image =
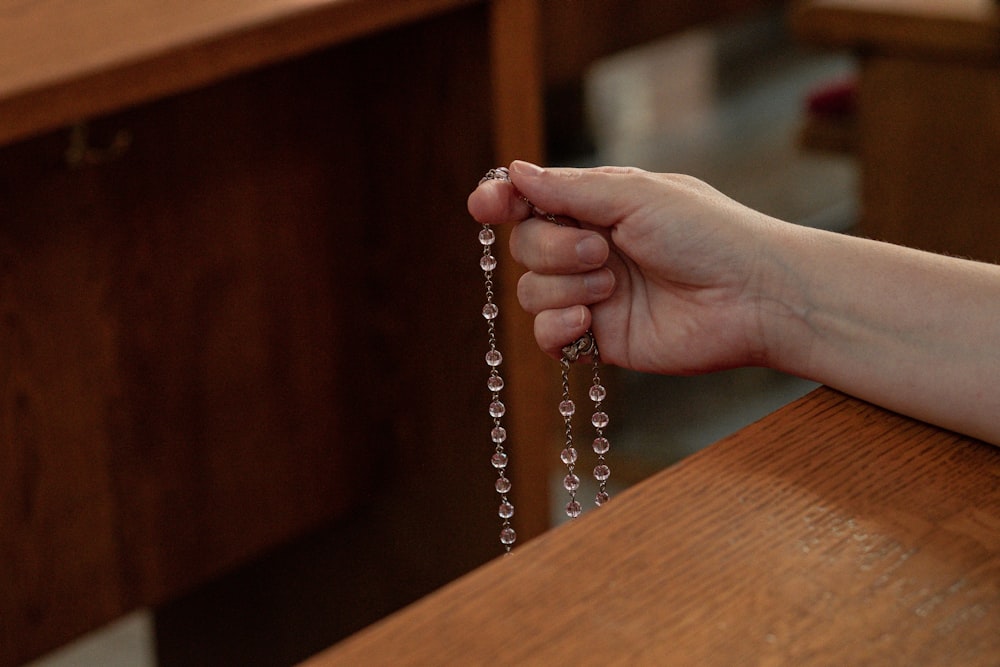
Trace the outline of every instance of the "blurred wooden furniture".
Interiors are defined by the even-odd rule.
[[[599,664],[661,665],[806,664],[879,664],[992,666],[1000,659],[1000,449],[896,415],[823,387],[796,402],[630,489],[602,508],[491,563],[305,663],[309,667],[342,665]]]
[[[1000,151],[1000,6],[994,0],[802,0],[791,13],[792,26],[802,40],[825,47],[855,51],[859,61],[854,147],[860,163],[862,216],[859,232],[864,235],[929,250],[993,261],[1000,260],[1000,179],[997,175]]]
[[[498,549],[485,386],[485,330],[475,228],[464,209],[466,195],[487,168],[517,157],[541,158],[535,0],[207,0],[203,1],[101,0],[80,4],[33,0],[0,6],[0,490],[0,665],[19,664],[139,606],[155,606],[161,664],[289,664],[401,606],[491,557]],[[530,329],[512,305],[514,268],[500,277],[509,363],[512,445],[557,424],[537,412],[548,388],[536,379],[549,362],[530,344]],[[544,473],[530,477],[533,451],[514,455],[518,527],[524,540],[547,526]]]
[[[587,69],[598,59],[692,28],[743,19],[762,9],[782,6],[787,0],[702,0],[698,2],[687,0],[574,0],[540,2],[540,47],[544,83],[548,101],[546,105],[547,133],[550,145],[564,147],[580,140],[577,135],[586,133],[583,81]]]

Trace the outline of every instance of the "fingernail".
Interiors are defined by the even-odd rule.
[[[606,242],[599,235],[593,234],[582,238],[576,245],[576,252],[579,260],[589,266],[597,266],[603,264],[606,258],[607,248]]]
[[[510,170],[515,173],[527,176],[538,176],[544,173],[544,169],[537,165],[526,161],[516,160],[510,164]]]
[[[609,292],[612,288],[614,283],[614,276],[610,269],[605,268],[600,270],[586,274],[584,277],[584,283],[589,293],[595,296],[602,296]]]
[[[566,327],[575,329],[581,327],[585,320],[585,308],[582,306],[577,306],[575,307],[571,307],[564,310],[561,317],[563,323]]]

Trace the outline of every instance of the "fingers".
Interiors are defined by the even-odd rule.
[[[607,299],[613,292],[615,287],[615,276],[609,268],[602,268],[595,271],[582,274],[566,275],[546,275],[530,272],[523,275],[518,283],[518,299],[523,309],[531,314],[537,314],[547,310],[562,309],[575,305],[591,305]]]
[[[619,222],[650,198],[650,194],[663,186],[656,183],[654,175],[639,169],[624,167],[608,167],[584,169],[570,168],[542,168],[528,162],[516,161],[510,165],[510,176],[515,187],[535,205],[541,209],[601,227],[611,227]]]
[[[474,219],[483,224],[499,224],[523,220],[532,214],[530,206],[519,197],[516,190],[510,182],[498,180],[488,180],[480,184],[469,196],[467,200],[467,209]]]
[[[543,311],[536,316],[534,322],[534,335],[539,346],[543,351],[556,358],[560,357],[562,347],[577,339],[590,329],[592,320],[592,313],[586,306],[576,305],[563,309]]]
[[[607,240],[596,231],[558,225],[536,218],[531,218],[516,226],[512,231],[510,242],[511,253],[515,260],[535,272],[546,274],[581,273],[591,271],[604,265],[608,260],[610,248]]]

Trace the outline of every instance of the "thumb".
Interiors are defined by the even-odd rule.
[[[602,227],[610,227],[618,223],[641,205],[643,185],[651,174],[639,169],[628,167],[570,168],[544,168],[525,161],[513,161],[509,167],[511,180],[520,193],[538,208],[549,213]]]

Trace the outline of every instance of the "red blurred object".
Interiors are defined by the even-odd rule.
[[[857,81],[854,77],[826,84],[814,90],[807,95],[806,106],[808,113],[812,115],[845,117],[853,115],[856,111]]]

